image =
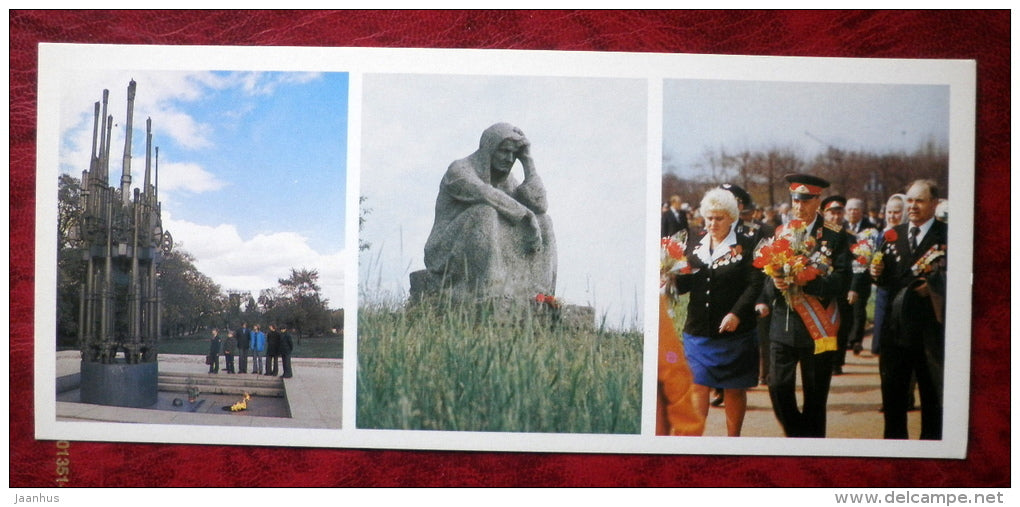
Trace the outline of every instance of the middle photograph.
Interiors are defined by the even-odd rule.
[[[645,271],[648,171],[648,82],[642,79],[394,74],[365,74],[362,86],[356,428],[374,429],[556,433],[635,434],[640,433],[644,328]]]

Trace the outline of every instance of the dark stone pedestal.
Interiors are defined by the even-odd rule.
[[[146,408],[155,405],[158,400],[158,362],[135,364],[118,363],[104,364],[82,361],[81,370],[80,398],[82,403],[138,408]]]

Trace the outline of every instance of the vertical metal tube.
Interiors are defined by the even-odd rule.
[[[78,346],[81,352],[82,359],[87,359],[86,354],[88,350],[86,336],[84,330],[85,323],[86,289],[85,285],[81,284],[79,292],[79,314],[77,334],[78,342]]]
[[[139,280],[139,230],[142,225],[141,202],[140,192],[136,190],[134,195],[132,229],[133,233],[131,249],[131,261],[128,297],[129,310],[128,312],[129,326],[128,330],[129,340],[132,346],[129,360],[133,363],[137,362],[137,346],[141,343],[140,331],[141,318]]]
[[[99,149],[100,150],[99,157],[100,163],[99,165],[102,170],[99,177],[101,181],[108,181],[108,174],[107,167],[104,161],[107,157],[108,145],[107,140],[109,133],[109,123],[112,122],[112,116],[107,122],[107,111],[109,91],[104,88],[102,102],[102,117],[103,121],[102,125]]]
[[[104,363],[110,362],[111,356],[115,355],[115,351],[110,351],[113,341],[113,292],[112,269],[112,235],[113,230],[112,223],[113,206],[112,199],[108,199],[106,212],[108,226],[106,230],[107,234],[105,253],[104,274],[101,305],[100,326],[101,355]]]
[[[146,148],[145,171],[143,183],[143,193],[147,196],[151,196],[151,191],[150,187],[151,179],[151,166],[152,144],[152,129],[151,118],[147,118],[146,123]]]
[[[125,140],[122,167],[121,188],[122,199],[125,206],[131,204],[131,194],[130,190],[132,177],[131,174],[131,152],[133,132],[133,113],[135,96],[136,82],[131,80],[128,87],[126,122],[125,129]]]
[[[112,115],[107,116],[105,144],[103,151],[103,162],[105,181],[108,185],[110,176],[109,170],[110,158],[110,148],[112,141],[112,127],[113,119]]]
[[[82,322],[85,338],[85,344],[91,360],[91,355],[92,347],[96,345],[95,328],[95,285],[93,260],[91,252],[91,242],[86,246],[89,249],[85,284],[85,299],[84,303],[85,307],[85,316]]]

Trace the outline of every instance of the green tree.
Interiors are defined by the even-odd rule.
[[[227,302],[219,286],[206,275],[200,272],[194,264],[195,256],[176,246],[164,259],[159,269],[158,284],[163,300],[162,313],[163,333],[169,335],[184,335],[191,334],[205,327],[216,326],[225,324],[225,313]]]
[[[325,334],[331,327],[331,315],[328,305],[328,299],[322,298],[318,271],[313,269],[296,269],[292,268],[290,276],[279,280],[278,296],[275,300],[274,305],[273,318],[280,324],[303,334]]]
[[[77,338],[81,287],[86,265],[82,262],[82,252],[78,241],[79,233],[78,227],[82,214],[80,207],[81,188],[79,179],[66,174],[61,174],[58,179],[57,275],[56,330],[57,345],[67,347],[77,345]]]

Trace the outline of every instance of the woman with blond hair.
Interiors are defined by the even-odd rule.
[[[759,358],[757,341],[755,304],[763,285],[763,274],[752,265],[755,246],[751,237],[736,234],[734,225],[739,219],[738,202],[731,192],[718,188],[707,191],[698,208],[705,224],[702,236],[689,239],[685,252],[693,273],[676,275],[676,286],[679,294],[690,293],[683,333],[684,352],[694,378],[692,398],[696,410],[707,417],[711,389],[723,388],[727,430],[728,436],[739,436],[746,411],[746,390],[757,385],[759,377]]]

